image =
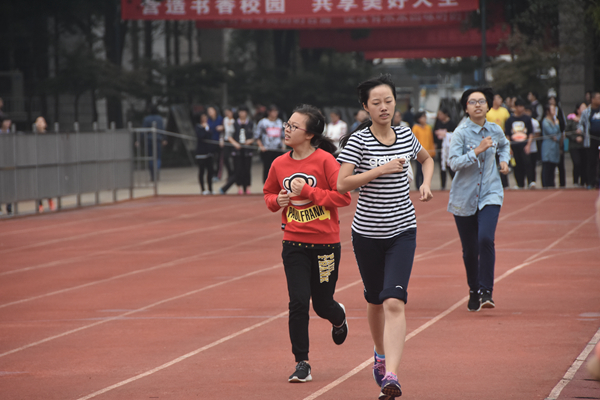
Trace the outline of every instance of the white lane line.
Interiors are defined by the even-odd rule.
[[[151,210],[157,209],[162,206],[159,204],[153,203],[155,204],[147,204],[143,210],[138,207],[134,209],[124,210],[121,212],[116,212],[108,217],[102,213],[103,209],[98,208],[90,209],[74,209],[71,211],[93,212],[94,215],[101,214],[98,216],[93,216],[83,219],[75,219],[67,217],[67,214],[59,214],[49,213],[45,216],[50,217],[54,219],[62,217],[68,218],[67,222],[52,224],[43,223],[41,226],[37,226],[15,230],[0,230],[0,236],[10,235],[11,236],[32,232],[37,232],[47,230],[51,230],[55,231],[63,227],[77,224],[88,223],[93,221],[111,219],[120,217],[124,215],[138,214],[148,212],[152,212]],[[41,218],[35,221],[36,222],[48,221],[49,218]],[[121,208],[120,204],[110,204],[110,206]],[[109,206],[109,204],[102,204],[99,206]],[[17,223],[18,220],[14,220],[10,222]],[[69,214],[71,217],[73,214]]]
[[[56,339],[100,325],[112,321],[118,320],[122,318],[166,303],[186,297],[236,281],[258,274],[276,269],[281,267],[281,263],[274,266],[258,270],[236,277],[198,289],[162,300],[156,302],[140,308],[123,313],[113,317],[64,332],[60,334],[43,339],[29,344],[0,354],[0,358]]]
[[[136,247],[165,241],[184,236],[201,232],[213,230],[226,227],[244,222],[248,222],[256,219],[263,218],[260,216],[255,216],[243,220],[233,221],[216,225],[189,230],[166,236],[162,236],[157,238],[113,248],[107,250],[103,250],[74,257],[65,259],[57,260],[46,263],[28,267],[7,271],[0,273],[0,277],[7,275],[60,265],[62,266],[68,263],[79,261],[89,258],[93,258],[105,254],[110,254],[119,251]],[[204,211],[199,213],[186,215],[184,217],[189,218],[206,212]],[[173,220],[182,218],[182,217],[178,217]]]
[[[557,400],[560,395],[562,391],[573,379],[575,375],[579,369],[584,363],[587,358],[594,348],[600,341],[600,327],[592,338],[588,343],[584,349],[576,359],[559,382],[553,389],[550,394],[545,400]]]
[[[188,219],[196,216],[205,214],[206,210],[191,214],[186,214],[175,217],[170,217],[142,223],[135,225],[129,225],[117,228],[112,228],[98,231],[94,231],[86,233],[39,242],[33,243],[19,247],[9,248],[4,250],[0,250],[0,254],[3,254],[25,250],[65,242],[98,236],[98,235],[111,234],[116,232],[142,228],[143,227],[159,224],[168,221],[174,221],[182,219]],[[239,205],[231,205],[229,206],[223,207],[219,210],[226,210],[224,209],[239,207]],[[212,210],[213,213],[216,210]]]
[[[242,242],[237,242],[229,246],[223,247],[209,251],[194,255],[159,264],[152,267],[145,268],[132,271],[122,274],[99,280],[94,281],[79,285],[23,299],[14,301],[8,303],[0,304],[0,309],[11,306],[59,294],[92,286],[143,273],[171,267],[190,262],[196,261],[209,255],[232,249],[240,248],[239,246],[262,240],[280,234],[279,232],[273,234],[256,238]],[[160,241],[164,242],[165,238],[161,238]],[[250,219],[258,218],[257,216]]]
[[[495,284],[524,267],[548,258],[559,256],[561,254],[556,254],[544,257],[539,256],[559,243],[578,229],[595,218],[595,215],[584,221],[551,244],[536,254],[530,257],[523,263],[514,267],[499,277],[494,280]],[[373,363],[372,356],[369,359],[359,365],[351,371],[327,385],[318,391],[304,398],[303,400],[313,400],[339,385]],[[465,297],[412,332],[405,337],[407,341],[434,324],[449,314],[468,301],[468,296]]]
[[[77,400],[86,400],[107,392],[152,374],[177,363],[199,353],[207,348],[211,348],[213,344],[220,344],[239,335],[236,333],[204,347],[180,357],[168,363],[162,365],[154,369],[138,375],[93,393]],[[345,375],[314,394],[315,397],[308,396],[305,400],[313,399],[328,391],[354,375],[367,366],[372,363],[372,359],[370,358]],[[406,340],[408,340],[435,323],[453,311],[468,300],[467,296],[449,308],[407,335]],[[245,329],[243,333],[250,331],[287,314],[287,311],[274,317]],[[456,241],[456,238],[425,253],[415,256],[415,261],[438,249],[441,249]],[[336,290],[336,294],[362,282],[362,280],[358,280]],[[506,217],[522,212],[544,200],[541,200],[505,216]],[[342,243],[342,247],[351,242],[347,241]],[[434,211],[425,215],[433,214],[439,211]],[[545,199],[547,199],[554,196],[550,196]]]

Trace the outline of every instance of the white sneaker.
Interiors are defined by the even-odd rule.
[[[535,182],[531,182],[529,185],[529,189],[536,189],[536,182],[534,181]]]
[[[206,190],[202,192],[202,195],[210,195],[213,193],[208,190]]]

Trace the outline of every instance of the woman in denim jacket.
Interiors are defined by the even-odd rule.
[[[449,164],[452,170],[456,172],[450,193],[448,209],[454,216],[461,241],[464,261],[470,293],[468,305],[469,311],[478,311],[482,308],[495,308],[492,298],[495,262],[495,248],[494,241],[497,222],[504,195],[499,173],[508,174],[508,162],[510,158],[510,144],[501,127],[494,123],[486,121],[486,114],[493,102],[493,93],[490,88],[468,89],[463,93],[460,102],[468,118],[454,132],[450,143]],[[499,169],[496,163],[496,153],[499,157]]]

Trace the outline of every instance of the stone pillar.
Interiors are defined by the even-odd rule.
[[[559,40],[560,52],[559,75],[559,94],[563,111],[567,114],[573,111],[576,103],[584,100],[585,91],[593,89],[593,54],[592,39],[590,29],[585,23],[585,3],[579,0],[560,0],[559,5]]]

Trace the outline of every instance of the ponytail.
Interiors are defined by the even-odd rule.
[[[349,139],[352,135],[354,133],[362,130],[372,125],[372,121],[370,119],[366,119],[368,120],[363,121],[358,127],[351,132],[346,133],[341,139],[340,137],[340,148],[344,148],[346,145]]]
[[[313,138],[311,140],[311,145],[334,155],[338,149],[331,139],[323,135],[325,128],[325,118],[321,111],[316,107],[311,105],[303,104],[294,109],[292,113],[298,113],[307,116],[306,129],[307,132],[313,134]]]

